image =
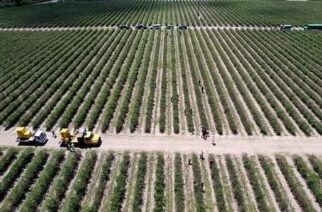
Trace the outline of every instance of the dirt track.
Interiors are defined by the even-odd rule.
[[[117,26],[91,26],[85,27],[77,26],[75,27],[19,27],[13,28],[15,27],[9,28],[0,28],[0,31],[70,31],[89,30],[112,30],[119,29],[119,27]],[[272,30],[276,30],[277,28],[273,26],[269,27],[259,26],[189,26],[189,29],[195,30],[204,29],[216,29],[237,30],[268,30],[268,31]],[[295,31],[301,31],[304,29],[301,27],[293,27],[294,32]],[[136,29],[133,25],[130,29],[132,30],[136,30]],[[159,29],[164,30],[167,28],[163,26]],[[177,30],[177,27],[173,28]]]
[[[229,136],[215,137],[216,146],[211,145],[213,137],[208,138],[206,141],[196,136],[169,136],[139,135],[132,134],[134,135],[102,135],[103,144],[97,150],[136,151],[151,151],[174,152],[193,152],[200,153],[201,151],[205,153],[212,153],[223,154],[227,153],[238,154],[247,153],[251,154],[260,153],[267,154],[284,153],[289,153],[308,154],[313,153],[318,154],[322,154],[322,137],[313,137],[309,138],[303,137],[251,137]],[[16,142],[16,136],[14,132],[10,131],[11,132],[0,132],[0,146],[18,146]],[[51,135],[51,133],[47,133],[49,140],[44,147],[51,148],[60,148],[59,143],[59,138],[54,139]]]

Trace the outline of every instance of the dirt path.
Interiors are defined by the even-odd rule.
[[[112,30],[119,29],[119,27],[115,26],[90,26],[86,27],[18,27],[6,28],[4,27],[0,28],[0,31],[79,31],[100,30]],[[266,30],[270,31],[278,29],[277,28],[273,26],[268,27],[260,26],[232,26],[226,25],[228,26],[189,26],[189,29],[196,30],[200,29],[204,29],[231,30]],[[294,32],[295,31],[302,31],[305,30],[301,27],[293,27]],[[165,30],[167,26],[161,26],[161,30]],[[131,30],[136,30],[136,28],[131,26]],[[174,27],[174,29],[178,29],[178,27]]]
[[[102,136],[103,144],[96,150],[137,151],[152,151],[175,152],[194,152],[199,153],[202,151],[206,153],[227,154],[225,153],[238,154],[246,153],[253,154],[269,154],[284,153],[311,154],[322,154],[322,137],[306,137],[278,136],[271,137],[255,136],[250,136],[246,137],[240,136],[227,136],[215,137],[216,147],[211,144],[212,139],[204,140],[196,136],[170,136],[162,135],[158,136],[152,135],[111,135],[103,134]],[[19,146],[16,140],[16,135],[14,131],[0,132],[0,146]],[[49,132],[48,134],[49,141],[41,148],[53,148],[57,149],[61,148],[59,142],[59,138],[54,139]]]

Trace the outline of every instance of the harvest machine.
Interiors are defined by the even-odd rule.
[[[18,127],[16,131],[17,133],[17,140],[15,140],[21,144],[34,144],[41,145],[46,143],[48,139],[46,134],[45,132],[41,130],[37,130],[33,132],[32,132],[28,129],[25,127]]]
[[[75,130],[74,132],[68,131],[70,130],[66,128],[62,128],[60,132],[61,140],[61,145],[64,146],[70,147],[71,145],[75,146],[84,147],[96,147],[100,146],[102,141],[100,136],[97,134],[95,134],[90,131],[88,131],[84,128],[83,128],[80,130]]]

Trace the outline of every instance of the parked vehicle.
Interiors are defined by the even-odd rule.
[[[32,132],[28,129],[25,127],[18,127],[16,131],[17,133],[17,140],[15,140],[21,144],[33,144],[40,145],[45,144],[48,140],[47,136],[45,132],[41,130],[37,130],[33,132]]]
[[[132,27],[125,25],[121,25],[120,24],[119,29],[130,29]]]
[[[307,30],[322,30],[322,24],[308,24],[304,26],[304,29]]]
[[[280,24],[280,29],[281,31],[286,30],[292,30],[293,26],[289,24],[282,24],[281,26]]]
[[[187,30],[188,28],[188,26],[186,25],[180,25],[178,28],[178,29],[183,30]]]
[[[147,29],[147,26],[146,26],[142,24],[139,24],[134,27],[137,29]]]

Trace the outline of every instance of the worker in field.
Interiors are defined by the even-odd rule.
[[[206,138],[209,137],[209,132],[207,128],[203,126],[201,132],[202,130],[202,136],[201,136],[204,140],[208,139]]]
[[[75,152],[75,145],[72,143],[70,146],[70,150],[71,152]]]
[[[54,131],[52,131],[52,135],[54,139],[55,138],[57,137]]]
[[[204,160],[204,156],[202,151],[200,155],[200,160]]]
[[[212,143],[213,146],[216,146],[215,140],[215,136],[213,136]]]

